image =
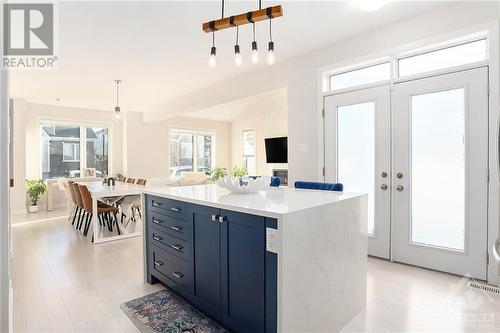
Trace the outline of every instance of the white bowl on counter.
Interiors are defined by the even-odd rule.
[[[221,178],[216,182],[221,187],[227,189],[233,193],[242,194],[248,194],[255,193],[262,190],[265,190],[270,187],[271,177],[265,176],[254,179],[250,177],[226,177]]]

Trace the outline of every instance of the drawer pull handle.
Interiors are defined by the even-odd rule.
[[[158,207],[162,204],[154,201],[152,202],[152,206],[157,207]]]
[[[154,261],[154,265],[157,266],[162,266],[164,263],[160,261]]]
[[[170,226],[170,229],[177,231],[180,231],[184,229],[180,226]]]
[[[183,278],[184,275],[183,274],[178,272],[176,272],[172,273],[173,276],[179,279]]]
[[[178,251],[181,251],[183,247],[183,246],[178,245],[174,244],[175,245],[170,245],[170,247]]]
[[[180,212],[181,209],[180,208],[172,207],[169,209],[174,212]]]
[[[153,223],[160,224],[162,223],[162,221],[157,219],[153,217],[152,220]]]
[[[153,235],[153,239],[157,241],[159,241],[163,240],[163,237],[155,235]]]

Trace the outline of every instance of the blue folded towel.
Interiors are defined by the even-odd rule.
[[[294,185],[295,185],[295,188],[310,189],[316,190],[335,191],[343,191],[343,185],[340,183],[334,183],[314,182],[300,181],[296,181]]]

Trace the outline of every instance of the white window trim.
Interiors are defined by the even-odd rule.
[[[242,146],[241,153],[241,159],[242,165],[245,158],[254,157],[255,161],[255,173],[257,173],[257,132],[255,128],[249,128],[241,130],[241,148]],[[243,134],[246,132],[253,132],[255,141],[254,144],[254,153],[255,154],[251,155],[244,154],[244,145]],[[247,171],[250,173],[249,169]]]
[[[169,143],[171,134],[176,134],[201,135],[212,136],[211,159],[211,169],[217,167],[216,157],[217,141],[217,137],[216,132],[212,130],[194,129],[183,127],[176,126],[178,127],[169,127],[167,137]],[[193,142],[193,172],[197,172],[198,165],[197,164],[197,146],[195,142]],[[170,143],[167,145],[168,149],[168,177],[170,177],[171,159]]]
[[[108,176],[113,175],[113,135],[112,122],[106,122],[80,121],[74,119],[51,117],[37,117],[37,123],[36,136],[38,140],[38,144],[41,145],[40,136],[41,126],[45,124],[56,125],[62,125],[80,127],[80,138],[74,138],[79,139],[80,145],[80,178],[83,175],[86,168],[86,127],[95,127],[106,128],[108,131]],[[41,152],[43,147],[39,146],[38,152],[39,154],[38,162],[39,166],[39,178],[43,178],[43,170]],[[47,179],[48,182],[52,182],[57,181],[54,179]]]

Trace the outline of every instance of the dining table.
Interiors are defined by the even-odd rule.
[[[98,201],[103,201],[109,204],[113,204],[123,199],[124,197],[142,195],[145,186],[121,182],[116,181],[115,185],[108,185],[107,183],[100,181],[87,181],[80,184],[86,185],[92,197],[92,217],[91,226],[92,228],[91,235],[93,235],[93,243],[96,244],[127,238],[136,237],[142,235],[142,228],[137,228],[132,232],[128,232],[124,227],[120,221],[116,220],[116,225],[120,232],[118,234],[105,237],[99,233],[99,224],[97,208],[98,208]],[[141,196],[141,207],[143,201]]]

